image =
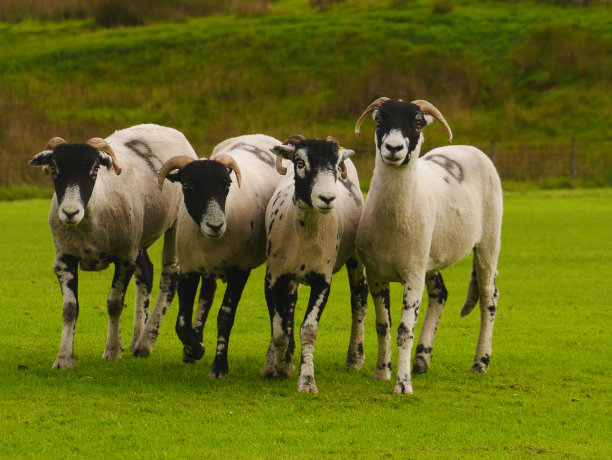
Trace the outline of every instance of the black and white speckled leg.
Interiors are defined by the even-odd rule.
[[[411,351],[414,339],[414,332],[423,292],[424,280],[424,273],[422,277],[416,276],[406,281],[404,285],[403,306],[400,321],[397,332],[398,356],[398,368],[394,394],[413,394],[410,368],[411,356]]]
[[[148,317],[151,298],[151,294],[153,281],[153,266],[147,253],[147,250],[143,248],[139,252],[136,262],[136,269],[134,275],[136,289],[133,333],[129,349],[133,351],[137,341],[144,329],[144,326]]]
[[[346,263],[351,293],[351,303],[352,323],[350,340],[347,354],[346,365],[347,369],[361,369],[365,358],[364,351],[364,334],[365,320],[367,309],[367,304],[368,288],[364,265],[355,257],[351,257]]]
[[[158,296],[154,309],[147,321],[144,329],[134,348],[134,356],[143,357],[149,356],[157,340],[159,333],[159,329],[167,310],[173,299],[176,289],[178,278],[180,271],[176,255],[176,223],[166,233],[164,237],[164,243],[162,255],[162,272],[160,280]]]
[[[115,269],[111,289],[107,299],[108,322],[108,332],[105,350],[102,356],[103,359],[113,359],[121,357],[123,350],[123,345],[121,337],[120,324],[121,313],[124,307],[124,301],[127,287],[136,268],[136,263],[128,260],[118,260],[114,262]]]
[[[319,321],[325,307],[329,295],[331,278],[326,278],[323,274],[315,273],[308,274],[308,283],[311,289],[308,307],[300,330],[301,348],[302,352],[300,374],[298,381],[298,392],[305,392],[318,393],[318,389],[315,382],[313,356],[317,335]]]
[[[391,360],[391,337],[390,333],[391,325],[389,283],[380,281],[368,275],[368,285],[374,302],[376,317],[376,329],[378,340],[378,353],[377,364],[374,378],[377,380],[389,380],[391,376],[392,361]]]
[[[266,279],[266,296],[271,321],[272,337],[272,343],[274,350],[274,369],[273,373],[266,362],[265,377],[287,377],[293,372],[294,368],[291,363],[288,363],[286,358],[289,352],[290,338],[290,333],[289,328],[291,324],[290,317],[290,307],[291,305],[289,293],[292,292],[291,287],[291,281],[292,277],[289,275],[283,275],[275,279]]]
[[[54,269],[61,288],[63,303],[63,321],[61,343],[58,355],[52,367],[58,369],[71,368],[74,366],[74,355],[73,344],[75,327],[79,312],[78,293],[78,259],[68,254],[56,254],[54,265]]]
[[[215,356],[209,376],[212,378],[220,378],[227,377],[228,373],[228,360],[227,356],[230,334],[233,325],[238,304],[251,270],[244,270],[237,268],[231,268],[227,274],[227,286],[223,301],[217,317],[217,346]]]
[[[425,283],[428,295],[428,305],[425,318],[416,350],[412,372],[416,374],[426,373],[430,365],[433,349],[433,344],[439,321],[443,311],[448,294],[440,272],[435,272],[427,275]]]

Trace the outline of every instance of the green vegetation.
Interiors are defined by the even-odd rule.
[[[221,298],[217,299],[205,331],[206,357],[194,366],[181,363],[182,349],[173,329],[177,306],[176,298],[162,326],[158,346],[147,360],[133,358],[127,351],[121,361],[101,361],[106,335],[105,299],[113,272],[82,273],[79,280],[81,308],[75,338],[76,368],[66,371],[52,370],[61,334],[61,295],[52,271],[53,249],[46,221],[49,200],[0,202],[0,222],[4,222],[0,247],[4,262],[0,265],[2,318],[0,325],[3,376],[0,403],[0,453],[7,458],[125,457],[238,458],[532,458],[608,458],[612,448],[610,437],[612,301],[610,290],[612,247],[609,243],[609,230],[612,226],[612,190],[585,189],[576,191],[518,192],[506,196],[498,286],[501,293],[493,344],[494,352],[488,375],[474,375],[469,372],[478,333],[478,312],[461,319],[458,313],[466,292],[471,264],[469,258],[444,272],[450,299],[440,325],[430,373],[414,377],[414,396],[392,396],[393,383],[372,380],[377,354],[372,302],[366,324],[366,361],[361,372],[346,372],[343,367],[350,326],[347,273],[338,273],[320,327],[315,356],[319,396],[296,393],[297,375],[281,381],[263,380],[263,362],[269,339],[269,323],[263,295],[263,268],[252,273],[238,312],[230,346],[230,378],[214,382],[207,377],[216,338],[215,317]],[[134,291],[130,287],[122,327],[124,345],[130,342]],[[391,313],[397,325],[401,291],[394,285]],[[297,316],[302,321],[308,289],[302,287]],[[159,269],[160,244],[152,252],[152,259]],[[294,360],[299,363],[299,346]]]
[[[323,137],[331,133],[366,157],[371,155],[372,124],[364,125],[363,139],[355,139],[351,130],[362,109],[377,96],[428,99],[441,109],[454,130],[456,143],[474,144],[489,152],[492,138],[496,140],[496,154],[503,179],[570,177],[570,168],[555,168],[557,148],[569,149],[572,137],[578,140],[578,167],[574,178],[609,186],[612,173],[610,109],[612,102],[612,15],[601,1],[588,8],[565,8],[540,2],[349,0],[313,9],[306,0],[277,0],[265,5],[269,14],[253,15],[222,12],[213,16],[134,27],[103,29],[93,19],[47,22],[0,23],[0,138],[1,186],[27,183],[48,184],[48,179],[25,164],[51,136],[60,135],[73,141],[107,135],[116,129],[147,121],[172,126],[184,132],[202,156],[207,155],[217,142],[232,135],[261,131],[282,139],[294,133]],[[444,143],[444,131],[435,126],[427,129],[425,150]],[[372,162],[365,160],[360,175],[367,182]],[[443,14],[432,12],[433,4],[451,7]],[[541,171],[535,178],[524,172]],[[542,148],[552,155],[539,155]]]

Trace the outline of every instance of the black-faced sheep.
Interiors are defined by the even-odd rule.
[[[289,375],[294,369],[291,359],[294,347],[293,324],[298,285],[302,283],[311,286],[310,297],[300,332],[302,355],[298,392],[318,392],[314,377],[313,354],[319,321],[330,291],[332,275],[346,263],[351,288],[352,330],[347,359],[347,367],[360,368],[363,362],[363,332],[367,303],[367,285],[363,265],[356,256],[354,243],[363,203],[356,170],[349,158],[355,152],[340,147],[336,139],[317,140],[294,136],[281,145],[273,148],[280,162],[282,158],[290,160],[293,167],[277,187],[266,211],[267,252],[267,268],[265,288],[272,329],[271,343],[266,360],[265,373],[267,377]],[[287,173],[286,168],[278,164],[279,173]]]
[[[280,179],[275,169],[275,158],[269,149],[281,144],[277,139],[263,135],[247,135],[226,140],[217,146],[209,160],[195,160],[190,157],[176,157],[167,161],[159,175],[160,189],[165,180],[182,183],[183,199],[179,213],[177,231],[177,251],[182,273],[178,280],[179,313],[175,329],[183,345],[183,360],[190,363],[204,356],[203,329],[213,300],[217,278],[227,282],[227,288],[217,317],[217,349],[209,376],[216,379],[228,375],[227,353],[229,338],[237,307],[251,270],[265,262],[265,240],[264,213],[271,196]],[[192,321],[194,300],[200,279],[202,280],[196,317]],[[236,176],[236,183],[232,183],[230,174],[233,170]]]
[[[472,370],[486,373],[491,355],[491,342],[498,295],[495,280],[500,244],[502,213],[502,191],[499,177],[492,162],[483,152],[471,146],[439,147],[419,158],[423,138],[422,129],[436,118],[447,128],[450,143],[452,133],[442,114],[428,101],[408,102],[379,98],[367,107],[356,124],[355,132],[358,136],[360,125],[367,115],[373,112],[377,125],[375,135],[376,152],[375,169],[357,235],[357,249],[366,267],[369,287],[376,307],[376,327],[378,335],[378,361],[375,379],[389,379],[391,375],[389,282],[400,282],[404,287],[403,308],[397,334],[399,354],[395,393],[413,393],[410,371],[410,355],[414,337],[414,330],[424,286],[428,293],[428,308],[415,357],[414,373],[427,372],[431,357],[434,337],[447,295],[440,271],[461,259],[473,250],[474,254],[472,279],[461,315],[466,316],[480,299],[481,321],[480,333]]]
[[[161,192],[157,188],[157,172],[166,159],[179,154],[196,158],[196,154],[184,136],[174,129],[153,125],[138,125],[114,133],[106,139],[94,138],[85,143],[68,143],[60,138],[52,138],[46,149],[29,161],[32,166],[42,166],[51,170],[55,191],[49,213],[49,221],[55,249],[54,269],[60,284],[63,298],[63,325],[60,349],[53,368],[69,368],[74,366],[73,340],[76,321],[79,312],[78,289],[78,269],[100,271],[113,262],[115,271],[107,303],[109,319],[108,335],[103,359],[120,358],[123,348],[120,332],[120,319],[127,285],[135,272],[136,292],[134,331],[130,348],[139,351],[137,341],[144,331],[150,303],[153,277],[153,267],[146,249],[165,233],[159,296],[153,313],[146,323],[149,330],[147,348],[149,352],[156,338],[161,320],[174,295],[178,270],[175,252],[175,225],[180,199],[180,188],[174,185]]]

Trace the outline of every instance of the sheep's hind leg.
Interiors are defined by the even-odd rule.
[[[390,343],[391,345],[391,337],[390,333],[391,325],[389,283],[385,282],[379,281],[368,274],[368,284],[375,308],[376,318],[376,329],[378,340],[378,354],[376,370],[374,377],[377,380],[389,380],[391,376],[391,367],[392,369]]]
[[[238,304],[251,270],[243,270],[238,268],[228,269],[227,280],[227,286],[223,301],[217,317],[217,346],[215,356],[209,376],[216,379],[228,376],[228,366],[227,353],[230,335],[233,325]]]
[[[151,298],[153,279],[153,266],[147,253],[147,250],[143,248],[139,251],[136,263],[136,269],[134,274],[136,289],[136,293],[134,317],[134,326],[133,333],[129,349],[133,351],[137,341],[144,329],[144,326],[148,317]]]
[[[285,352],[285,361],[289,376],[295,371],[295,366],[292,361],[292,357],[295,349],[294,330],[294,319],[295,307],[297,302],[299,285],[293,282],[289,282],[288,289],[289,304],[287,314],[287,332],[289,339],[287,349]],[[270,345],[267,351],[264,369],[264,377],[269,378],[278,377],[276,369],[276,351],[274,345],[273,337],[271,337]],[[274,328],[272,321],[274,317],[273,303],[273,298],[270,296],[271,290],[269,290],[268,281],[269,277],[266,275],[266,299],[268,306],[272,332]]]
[[[159,329],[167,310],[173,299],[176,290],[178,275],[180,271],[176,255],[175,241],[176,239],[176,224],[165,233],[162,257],[162,272],[160,280],[158,296],[153,312],[147,320],[143,331],[134,348],[134,356],[141,357],[145,357],[149,356],[157,340],[159,333]]]
[[[200,276],[199,272],[191,272],[179,275],[177,288],[179,301],[179,310],[175,327],[176,334],[183,344],[183,362],[192,363],[204,356],[204,347],[196,338],[192,325],[193,305],[196,294]]]
[[[52,367],[56,369],[72,368],[74,365],[74,357],[73,344],[75,327],[79,312],[78,295],[78,258],[65,254],[55,256],[54,270],[58,279],[61,289],[63,301],[63,322],[61,339],[61,343],[58,355]]]
[[[416,350],[412,372],[415,374],[427,373],[432,356],[433,344],[439,321],[442,314],[447,297],[447,290],[445,286],[440,272],[435,272],[427,275],[425,283],[428,295],[428,305],[425,318]]]
[[[368,288],[364,265],[358,259],[351,257],[346,263],[348,274],[351,293],[351,302],[352,324],[349,346],[347,354],[346,365],[346,369],[361,369],[365,358],[363,345],[364,341],[364,325],[367,308],[367,302]]]
[[[308,283],[311,287],[311,290],[308,307],[300,331],[301,346],[302,352],[300,375],[298,381],[298,391],[303,392],[318,393],[318,389],[315,382],[313,355],[317,334],[319,321],[327,302],[330,290],[330,283],[331,279],[326,278],[324,274],[312,273],[308,275]]]
[[[107,342],[102,358],[109,359],[120,358],[123,351],[123,347],[120,329],[120,319],[124,304],[125,294],[130,280],[136,268],[136,263],[124,260],[118,260],[114,262],[115,268],[111,289],[107,301],[107,309],[109,318]]]
[[[481,321],[480,328],[479,337],[474,360],[471,370],[478,373],[483,373],[487,372],[492,352],[492,339],[493,329],[496,313],[498,297],[498,291],[495,284],[496,267],[496,263],[490,263],[486,260],[482,260],[481,251],[479,250],[474,252],[477,259],[477,274],[480,296],[480,317]]]

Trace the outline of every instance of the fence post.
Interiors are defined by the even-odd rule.
[[[574,137],[572,138],[571,151],[571,169],[570,173],[572,179],[576,179],[577,175],[577,155],[576,138]]]

